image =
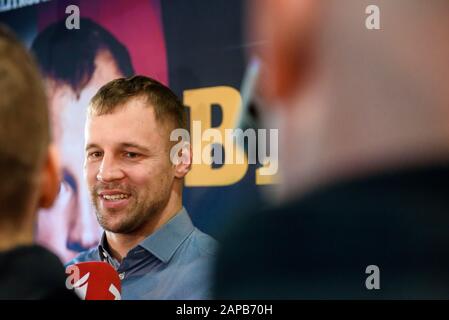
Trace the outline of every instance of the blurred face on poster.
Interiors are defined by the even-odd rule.
[[[43,70],[50,107],[53,139],[59,148],[63,170],[63,178],[58,198],[53,208],[41,212],[38,219],[37,242],[57,252],[63,261],[67,261],[82,251],[98,244],[101,234],[101,230],[96,221],[94,210],[89,201],[89,193],[83,177],[84,145],[84,127],[86,119],[86,109],[91,99],[102,86],[111,80],[133,74],[133,69],[127,49],[105,29],[89,19],[83,19],[83,30],[78,33],[69,33],[61,21],[49,26],[40,33],[34,42],[32,48]]]
[[[86,118],[86,109],[90,100],[102,85],[112,80],[123,76],[109,52],[105,51],[99,53],[95,59],[95,69],[92,78],[82,91],[81,89],[78,97],[72,88],[66,85],[58,85],[51,79],[47,79],[47,90],[50,102],[54,132],[54,139],[60,150],[64,173],[64,182],[66,190],[70,195],[67,199],[65,207],[67,216],[65,223],[68,225],[66,241],[67,249],[76,253],[97,244],[100,231],[96,222],[90,202],[84,200],[90,196],[83,180],[83,156],[84,126]],[[40,233],[40,237],[45,237],[46,233]],[[67,258],[71,258],[69,253]]]

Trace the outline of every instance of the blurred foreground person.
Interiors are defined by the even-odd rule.
[[[42,247],[33,245],[34,228],[38,208],[47,208],[51,206],[59,190],[59,173],[55,150],[50,142],[49,121],[45,92],[35,65],[25,48],[7,31],[0,27],[0,195],[0,299],[75,299],[74,294],[65,288],[65,275],[63,266],[57,257]]]
[[[263,115],[279,128],[280,146],[280,164],[283,180],[278,190],[282,204],[275,209],[255,213],[240,220],[221,242],[223,246],[217,263],[216,298],[285,298],[340,299],[449,298],[449,43],[449,2],[444,0],[426,2],[410,0],[386,1],[335,0],[331,1],[314,1],[265,0],[252,2],[250,34],[258,41],[265,41],[253,53],[261,59],[263,65],[258,85],[259,98],[264,102]],[[365,13],[368,5],[377,5],[380,10],[380,30],[369,30],[365,23],[369,15]]]

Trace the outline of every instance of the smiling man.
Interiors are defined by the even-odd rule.
[[[155,80],[141,76],[123,78],[112,81],[102,87],[92,99],[89,106],[85,132],[86,140],[85,174],[98,221],[105,231],[99,246],[81,254],[69,264],[87,261],[106,261],[116,268],[122,280],[122,299],[209,299],[211,269],[216,251],[216,241],[194,227],[182,202],[183,179],[190,169],[191,156],[188,148],[181,149],[179,157],[188,161],[173,163],[170,158],[170,150],[173,144],[170,140],[171,130],[185,127],[185,116],[184,107],[172,91]]]

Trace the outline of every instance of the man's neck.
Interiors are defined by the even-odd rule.
[[[0,251],[7,251],[15,248],[21,246],[27,246],[33,244],[33,237],[32,232],[24,232],[26,231],[17,232],[17,229],[7,225],[0,229]]]
[[[143,225],[141,227],[130,233],[125,234],[121,233],[115,233],[105,230],[109,253],[118,261],[121,262],[128,252],[135,247],[145,239],[163,226],[182,209],[182,203],[180,202],[176,205],[168,205],[159,213],[152,217]]]
[[[424,93],[417,92],[411,97],[422,97],[415,101],[408,97],[397,97],[393,101],[387,96],[371,92],[369,88],[364,91],[372,99],[365,99],[358,93],[343,95],[335,92],[346,92],[346,80],[340,76],[337,80],[321,71],[319,76],[293,98],[290,108],[284,108],[270,118],[284,134],[280,138],[279,144],[287,148],[281,148],[279,153],[282,182],[277,189],[277,201],[286,201],[291,200],[325,185],[343,180],[358,178],[400,168],[425,165],[449,160],[449,131],[445,115],[448,99],[434,101]],[[377,84],[370,87],[377,88]],[[398,110],[392,112],[393,107]]]

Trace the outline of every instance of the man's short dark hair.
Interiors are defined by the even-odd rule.
[[[113,113],[117,109],[129,101],[136,98],[144,98],[154,109],[156,119],[160,121],[168,120],[172,122],[172,129],[185,128],[185,108],[177,96],[167,87],[154,79],[145,76],[137,75],[129,78],[121,78],[113,80],[103,86],[92,99],[88,109],[88,113],[95,116]]]
[[[127,77],[134,74],[130,56],[125,46],[103,27],[88,18],[80,18],[80,29],[66,29],[65,20],[59,21],[50,25],[41,32],[33,42],[31,49],[36,57],[44,76],[49,77],[59,82],[69,85],[74,91],[78,95],[91,78],[95,70],[95,58],[100,51],[105,50],[111,53],[121,73]]]
[[[36,64],[31,56],[24,47],[9,30],[0,25],[0,165],[0,219],[7,219],[17,221],[25,210],[29,202],[29,198],[36,187],[36,177],[39,167],[43,163],[50,140],[48,108],[44,87]]]

